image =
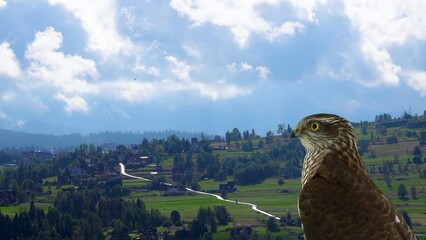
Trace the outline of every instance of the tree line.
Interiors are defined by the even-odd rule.
[[[18,148],[16,149],[24,148],[45,149],[49,150],[54,149],[69,149],[84,144],[93,144],[99,146],[113,143],[116,144],[123,144],[127,145],[139,143],[144,137],[149,140],[156,139],[165,139],[169,136],[174,135],[184,138],[190,139],[194,137],[200,138],[203,133],[194,133],[182,131],[171,131],[173,130],[159,131],[133,132],[121,132],[119,131],[115,132],[107,131],[98,133],[82,134],[77,133],[64,135],[53,135],[28,133],[11,130],[0,129],[0,148]],[[214,135],[208,135],[209,138],[213,139]]]
[[[12,217],[0,213],[0,236],[5,239],[106,239],[105,230],[112,229],[109,239],[130,239],[129,233],[133,231],[141,232],[151,227],[158,227],[183,226],[183,221],[180,217],[180,213],[175,210],[171,212],[170,217],[162,216],[158,209],[148,209],[140,198],[133,200],[124,200],[124,193],[120,177],[107,182],[103,187],[95,186],[91,188],[65,191],[60,192],[55,199],[52,207],[45,211],[32,202],[28,211],[17,213]],[[232,220],[225,206],[216,206],[212,208],[200,208],[196,219],[189,222],[189,229],[194,237],[199,237],[207,232],[207,226],[212,233],[216,232],[218,225],[225,225]],[[175,239],[172,235],[167,239]]]

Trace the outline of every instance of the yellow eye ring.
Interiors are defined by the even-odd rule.
[[[320,129],[320,123],[318,122],[311,122],[308,126],[309,130],[313,131],[314,132],[319,131]]]

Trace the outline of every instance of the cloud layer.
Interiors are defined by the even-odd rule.
[[[139,1],[102,0],[97,2],[56,0],[38,1],[29,6],[26,2],[0,0],[0,23],[0,31],[0,128],[3,121],[16,126],[24,126],[28,118],[45,117],[67,119],[88,118],[103,116],[108,120],[114,114],[134,124],[139,124],[135,119],[156,115],[152,109],[176,114],[184,109],[202,109],[202,117],[209,111],[216,111],[214,115],[240,117],[235,112],[246,112],[249,119],[264,120],[255,109],[259,109],[277,117],[279,112],[304,109],[312,111],[333,111],[337,109],[353,114],[369,113],[386,109],[370,103],[379,98],[391,106],[419,105],[426,95],[426,3],[413,0],[402,1],[372,0],[349,1],[308,0],[257,0],[249,1],[227,0],[211,1],[201,0]],[[44,21],[35,21],[43,13]],[[197,117],[196,113],[191,113],[192,119]],[[332,90],[333,94],[323,94]]]

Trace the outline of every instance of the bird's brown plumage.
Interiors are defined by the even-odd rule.
[[[369,177],[359,156],[356,145],[352,126],[348,121],[336,115],[330,114],[317,114],[303,118],[292,133],[292,137],[299,137],[306,150],[306,154],[303,165],[302,176],[302,187],[299,198],[298,206],[306,240],[342,239],[370,239],[409,240],[416,238],[402,217],[397,211],[395,207],[374,184]]]

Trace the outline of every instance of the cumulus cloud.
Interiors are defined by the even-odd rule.
[[[303,30],[304,25],[297,21],[288,21],[278,24],[265,20],[256,9],[258,6],[279,4],[285,2],[289,3],[294,7],[299,10],[299,15],[305,19],[312,21],[316,20],[314,10],[319,3],[327,2],[324,0],[299,1],[293,0],[258,0],[254,1],[224,0],[218,1],[196,0],[171,0],[170,6],[183,15],[188,17],[194,26],[199,26],[207,23],[211,23],[223,27],[229,28],[234,36],[234,39],[241,48],[247,47],[249,37],[253,34],[260,35],[266,39],[272,41],[282,36],[293,36],[298,31]]]
[[[116,14],[116,6],[114,0],[91,1],[81,0],[76,0],[72,1],[64,0],[48,0],[50,4],[55,5],[57,4],[63,6],[66,10],[71,12],[74,16],[77,19],[81,22],[82,26],[88,35],[87,48],[91,51],[97,52],[105,58],[121,53],[130,54],[133,47],[133,43],[129,39],[122,36],[118,33],[115,20]]]
[[[426,40],[426,16],[424,13],[426,10],[426,2],[413,0],[401,1],[375,0],[362,0],[358,1],[344,0],[345,12],[355,29],[359,31],[360,35],[360,48],[366,60],[374,65],[379,76],[379,79],[374,79],[366,85],[373,86],[384,83],[384,84],[395,85],[400,82],[400,76],[404,74],[404,69],[393,62],[389,49],[393,46],[400,46],[408,44],[414,40]],[[410,78],[409,85],[413,85],[416,81]]]
[[[75,112],[80,112],[85,113],[89,112],[89,108],[87,102],[82,97],[78,96],[68,97],[61,93],[59,93],[55,95],[55,99],[59,101],[63,101],[66,105],[64,108],[65,112],[70,115],[71,115]]]
[[[77,55],[68,55],[58,51],[62,44],[62,35],[60,32],[56,32],[53,27],[49,27],[44,31],[36,33],[34,41],[30,43],[27,47],[25,55],[30,62],[30,66],[28,69],[28,75],[34,79],[34,81],[39,81],[38,84],[52,86],[57,88],[61,91],[70,94],[81,93],[96,93],[97,89],[95,84],[90,83],[85,80],[86,77],[94,78],[98,76],[95,62]]]
[[[2,42],[0,45],[0,77],[1,75],[12,78],[17,78],[21,76],[22,72],[17,59],[13,51],[10,47],[10,44],[7,42]]]

